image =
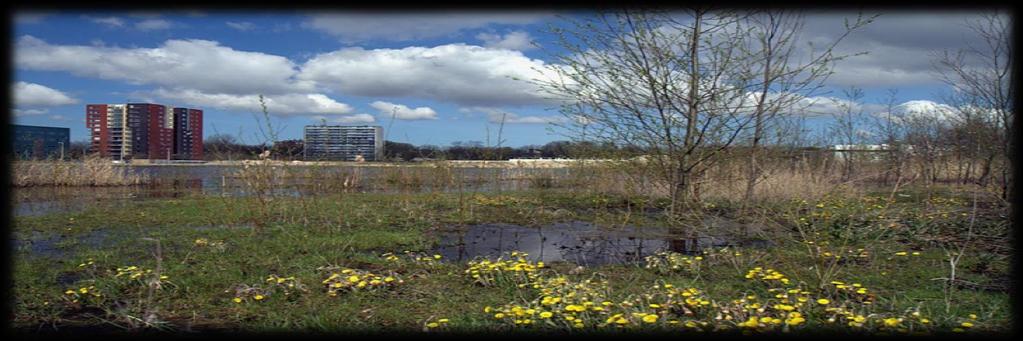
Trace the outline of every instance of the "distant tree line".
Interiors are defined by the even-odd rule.
[[[455,141],[450,146],[422,145],[390,141],[385,141],[384,152],[386,161],[453,160],[505,160],[517,158],[556,158],[593,157],[611,155],[641,155],[643,151],[633,147],[615,145],[608,143],[555,141],[540,145],[529,145],[518,147],[500,147],[486,146],[480,141]],[[238,160],[255,159],[258,154],[267,149],[267,144],[244,144],[231,135],[223,134],[216,134],[204,139],[204,149],[207,160]],[[271,150],[274,159],[283,160],[303,160],[304,142],[300,139],[277,141]]]

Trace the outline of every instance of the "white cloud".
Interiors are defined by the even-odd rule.
[[[77,45],[53,45],[34,37],[26,35],[17,40],[14,57],[16,67],[29,70],[64,71],[80,76],[123,81],[134,84],[152,84],[169,87],[195,89],[210,93],[245,94],[259,93],[276,94],[314,91],[312,84],[294,80],[294,76],[298,74],[297,66],[285,57],[256,52],[239,51],[209,40],[168,40],[158,48],[129,48]]]
[[[518,50],[522,51],[536,48],[532,44],[532,39],[527,32],[521,31],[515,31],[504,35],[487,33],[480,33],[475,37],[484,42],[484,46],[491,48],[507,49],[512,50]]]
[[[144,31],[168,29],[174,25],[169,21],[161,19],[148,19],[136,23],[134,28]]]
[[[898,105],[893,108],[893,113],[897,114],[901,117],[908,119],[931,119],[943,122],[948,122],[954,119],[956,114],[956,109],[951,106],[927,100],[911,100]]]
[[[14,104],[19,107],[29,107],[52,106],[56,106],[74,104],[79,101],[58,90],[38,84],[19,81],[14,84]]]
[[[297,115],[311,115],[315,114],[326,115],[348,115],[354,110],[352,106],[334,100],[322,94],[300,94],[295,93],[289,94],[264,96],[269,114],[280,116]],[[211,107],[225,110],[246,112],[261,113],[262,109],[257,95],[250,94],[244,95],[217,93],[204,93],[193,89],[181,90],[170,90],[161,88],[152,92],[153,95],[169,100],[180,102],[190,106],[205,107]]]
[[[437,114],[432,108],[426,107],[420,107],[413,109],[403,105],[382,101],[374,101],[370,106],[380,111],[380,116],[387,118],[393,117],[400,120],[437,120]]]
[[[481,28],[492,24],[509,25],[523,25],[535,23],[553,17],[551,13],[474,13],[470,12],[442,13],[390,13],[384,14],[349,12],[345,13],[319,14],[311,16],[302,26],[323,32],[337,37],[342,41],[348,43],[377,39],[396,41],[404,41],[442,37],[451,35],[467,29]]]
[[[125,25],[123,20],[117,17],[94,17],[86,16],[84,17],[94,23],[105,25],[109,27],[122,27]]]
[[[371,123],[375,122],[375,117],[369,114],[361,113],[359,114],[347,115],[336,117],[329,117],[321,115],[316,115],[311,117],[313,120],[323,122],[321,121],[325,121],[331,123],[353,124],[356,123]]]
[[[518,51],[491,49],[466,44],[451,44],[432,47],[408,47],[400,49],[377,49],[371,50],[355,47],[317,55],[306,62],[298,79],[315,82],[319,85],[346,94],[376,97],[409,97],[431,99],[472,106],[520,105],[550,103],[530,80],[543,77],[544,61],[536,59],[530,59]]]
[[[226,25],[234,29],[241,31],[246,31],[251,30],[255,28],[255,24],[254,24],[250,22],[239,22],[227,21]]]

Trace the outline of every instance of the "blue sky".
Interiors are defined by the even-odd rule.
[[[12,42],[15,58],[12,86],[16,100],[12,109],[15,124],[71,127],[72,141],[87,140],[84,118],[84,105],[95,103],[153,102],[204,109],[206,137],[218,132],[235,135],[250,143],[260,140],[254,115],[260,111],[255,96],[263,93],[269,100],[273,123],[282,128],[280,139],[298,139],[304,125],[322,122],[383,125],[388,140],[445,146],[455,141],[481,141],[496,144],[499,118],[504,114],[506,121],[503,131],[504,145],[523,146],[565,139],[548,123],[562,119],[554,104],[528,85],[510,78],[536,76],[534,69],[551,63],[546,52],[530,43],[559,51],[545,27],[559,22],[555,15],[586,15],[582,13],[526,12],[341,13],[181,11],[175,12],[16,12]],[[962,48],[975,39],[961,23],[978,13],[962,12],[882,12],[876,22],[849,37],[838,50],[851,53],[869,50],[869,55],[853,57],[839,64],[822,98],[841,97],[840,89],[855,85],[865,90],[868,111],[877,109],[888,89],[898,89],[898,102],[906,105],[939,102],[944,88],[931,69],[932,52]],[[833,37],[841,31],[844,18],[855,16],[852,12],[809,13],[806,39]],[[817,127],[827,122],[827,115],[812,120]]]

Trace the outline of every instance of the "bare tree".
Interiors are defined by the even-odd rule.
[[[884,154],[885,168],[882,182],[886,185],[894,179],[894,187],[897,189],[902,182],[903,176],[903,170],[906,160],[907,146],[903,143],[905,136],[904,118],[900,113],[896,113],[898,89],[888,89],[885,101],[885,112],[877,113],[872,116],[873,128],[879,140],[885,148],[883,149]]]
[[[968,22],[967,26],[981,38],[979,46],[971,44],[966,48],[954,52],[944,51],[937,58],[935,66],[942,80],[952,88],[954,92],[945,99],[958,110],[959,121],[977,128],[994,130],[997,134],[980,137],[980,141],[992,141],[984,146],[976,146],[978,151],[989,151],[982,163],[982,173],[979,181],[982,185],[986,184],[991,173],[996,155],[1000,157],[1001,189],[1003,199],[1008,197],[1011,179],[1008,173],[1008,164],[1011,159],[1014,116],[1013,108],[1014,86],[1011,81],[1012,59],[1012,48],[1010,44],[1010,19],[1005,13],[990,13],[975,21]]]
[[[771,122],[779,113],[792,113],[803,99],[814,96],[822,89],[824,83],[831,74],[835,63],[848,55],[835,55],[834,50],[839,43],[855,30],[869,24],[876,16],[864,18],[861,14],[854,22],[845,21],[845,31],[834,40],[817,51],[811,51],[805,61],[797,61],[797,44],[805,22],[803,13],[797,11],[779,10],[768,10],[747,16],[753,35],[748,56],[756,61],[752,71],[757,73],[753,78],[759,78],[761,83],[755,83],[752,89],[755,95],[753,131],[751,137],[745,198],[747,202],[753,199],[756,184],[765,176],[762,164],[758,159],[761,153],[761,145]]]
[[[742,13],[695,8],[682,13],[653,11],[605,13],[582,19],[567,19],[573,27],[568,29],[554,28],[561,46],[568,52],[555,54],[556,65],[549,69],[554,76],[536,82],[547,92],[564,101],[561,112],[569,118],[563,127],[576,137],[639,148],[650,153],[639,165],[668,184],[673,202],[682,203],[698,197],[695,179],[720,151],[732,144],[751,120],[752,102],[747,95],[752,82],[750,69],[753,63],[745,55],[744,45],[750,34]]]
[[[836,146],[835,156],[842,165],[842,180],[847,181],[851,179],[854,173],[856,162],[858,158],[854,150],[857,150],[864,140],[863,135],[865,120],[863,99],[865,94],[861,88],[851,87],[843,90],[844,100],[835,100],[838,110],[833,115],[834,120],[830,128],[832,141]]]

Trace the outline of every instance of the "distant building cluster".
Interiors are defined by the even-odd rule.
[[[13,137],[12,141],[13,147],[13,151],[16,157],[22,159],[33,159],[64,158],[66,152],[70,147],[70,128],[17,125],[11,125]]]
[[[116,159],[155,159],[178,160],[201,160],[203,156],[203,111],[198,109],[171,107],[159,104],[145,103],[129,103],[125,104],[90,104],[86,106],[86,125],[90,131],[90,151],[97,153],[101,156]]]
[[[327,160],[360,161],[375,161],[383,159],[383,128],[378,126],[309,125],[304,128],[304,148],[303,153],[304,159],[308,161]]]

